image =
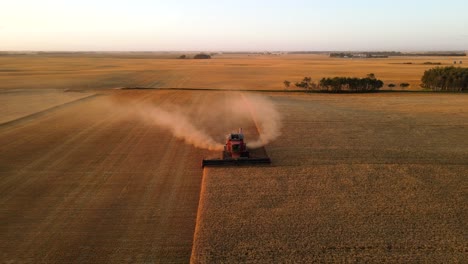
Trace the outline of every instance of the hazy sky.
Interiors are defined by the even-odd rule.
[[[149,50],[251,50],[255,51],[272,50],[468,50],[468,0],[423,1],[413,0],[372,1],[368,0],[330,0],[326,1],[310,0],[288,0],[282,1],[268,0],[234,0],[230,1],[216,0],[126,0],[82,0],[78,1],[60,0],[1,0],[0,5],[0,50]]]

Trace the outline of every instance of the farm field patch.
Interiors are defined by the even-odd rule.
[[[202,171],[199,164],[205,152],[192,147],[175,138],[166,130],[131,115],[126,115],[117,109],[109,109],[107,101],[111,98],[115,101],[124,98],[135,103],[163,103],[176,104],[188,99],[196,105],[205,103],[203,95],[195,93],[185,94],[176,92],[140,93],[133,92],[106,94],[56,109],[36,118],[28,120],[20,124],[0,128],[0,223],[0,249],[0,258],[7,262],[30,263],[48,263],[81,262],[91,263],[116,262],[153,262],[174,263],[187,262],[191,253]]]
[[[459,58],[445,57],[394,57],[383,59],[357,59],[331,58],[326,55],[293,55],[289,54],[277,55],[236,55],[228,54],[216,55],[210,60],[176,59],[177,54],[167,54],[125,55],[109,53],[92,55],[20,55],[0,56],[0,89],[19,89],[23,88],[46,89],[97,89],[123,87],[164,88],[252,89],[267,90],[284,90],[283,81],[288,79],[293,84],[306,76],[311,76],[313,81],[317,81],[323,77],[363,77],[372,72],[387,85],[391,83],[397,84],[406,82],[411,85],[408,89],[418,91],[421,78],[425,70],[436,66],[423,64],[427,62],[440,63],[440,67],[452,65],[454,60],[463,61],[463,66],[468,64],[466,57]]]
[[[467,202],[468,144],[466,134],[468,115],[468,96],[431,94],[413,95],[404,94],[336,95],[313,94],[304,96],[294,95],[271,95],[283,116],[283,132],[281,137],[266,148],[273,162],[271,167],[221,168],[205,168],[192,260],[195,263],[232,262],[341,262],[346,261],[369,262],[460,262],[466,258],[466,235]]]
[[[16,89],[14,90],[0,90],[0,112],[2,113],[0,116],[0,124],[6,123],[32,115],[36,113],[40,112],[72,102],[76,100],[82,99],[93,95],[95,93],[89,92],[65,92],[62,90],[46,90]]]

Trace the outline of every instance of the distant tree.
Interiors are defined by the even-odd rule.
[[[406,88],[410,86],[410,84],[408,83],[400,83],[400,87],[402,88]]]
[[[177,58],[181,59],[185,59],[188,57],[185,55],[181,55]]]
[[[211,59],[211,56],[207,54],[200,53],[200,54],[195,55],[194,58],[195,59]]]
[[[373,73],[369,73],[367,76],[367,78],[374,79],[376,79],[375,74]]]
[[[330,53],[329,57],[330,55],[330,57],[341,58],[352,58],[355,56],[351,53]]]
[[[392,88],[396,87],[396,85],[392,83],[391,83],[387,85],[389,86],[388,87]]]
[[[315,82],[311,82],[309,87],[308,90],[311,91],[315,90],[319,87],[318,86]]]
[[[302,81],[300,82],[296,82],[295,85],[296,87],[300,87],[308,90],[312,88],[312,78],[310,77],[304,77]]]
[[[303,81],[302,81],[304,84],[304,88],[309,89],[311,85],[312,79],[311,77],[304,77]]]
[[[286,79],[283,83],[285,87],[285,89],[288,89],[290,86],[291,82],[287,80]]]

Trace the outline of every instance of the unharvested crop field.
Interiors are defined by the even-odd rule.
[[[419,89],[420,80],[425,70],[437,66],[422,64],[426,62],[439,63],[443,66],[452,65],[454,60],[463,62],[464,68],[468,63],[467,57],[395,57],[384,59],[353,59],[331,58],[325,55],[215,55],[212,60],[175,59],[177,54],[132,55],[106,54],[92,55],[53,55],[49,54],[37,55],[18,55],[0,56],[0,89],[25,88],[96,89],[122,87],[185,88],[260,89],[284,89],[283,81],[288,80],[293,83],[301,80],[306,76],[310,76],[316,81],[323,77],[346,76],[363,77],[372,72],[387,84],[407,82],[412,85],[407,89]]]
[[[383,95],[271,95],[284,116],[282,136],[266,148],[274,162],[271,167],[231,168],[215,168],[205,169],[192,259],[193,263],[221,263],[348,262],[437,263],[462,262],[467,259],[468,243],[467,239],[468,141],[466,137],[468,114],[468,96],[428,94],[387,94]]]
[[[184,142],[180,135],[188,126],[167,127],[167,118],[151,118],[162,114],[180,124],[182,115],[219,143],[225,134],[242,125],[249,141],[259,135],[257,119],[236,119],[234,105],[250,95],[228,89],[282,89],[283,79],[298,80],[308,74],[315,79],[324,76],[362,76],[372,71],[385,81],[418,83],[423,70],[432,66],[421,64],[427,60],[451,64],[451,58],[401,58],[365,60],[333,59],[317,55],[248,56],[244,55],[217,55],[215,59],[203,61],[131,56],[28,56],[0,56],[0,259],[7,263],[213,263],[348,262],[422,262],[439,263],[462,262],[468,258],[468,180],[468,94],[448,94],[405,92],[362,94],[317,94],[270,92],[254,93],[273,104],[281,115],[281,136],[265,147],[273,162],[271,166],[214,168],[200,168],[203,157],[219,156],[219,152],[200,149]],[[125,86],[219,89],[210,91],[170,90],[128,90],[104,89]],[[409,60],[415,64],[400,64]],[[162,111],[178,109],[174,113]]]

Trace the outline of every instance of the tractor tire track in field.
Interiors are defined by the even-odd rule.
[[[0,258],[5,261],[27,263],[47,262],[130,263],[140,262],[180,263],[189,261],[192,247],[200,190],[201,176],[200,162],[206,152],[185,144],[165,130],[132,117],[121,117],[119,113],[105,108],[102,103],[106,96],[100,96],[56,109],[22,123],[13,125],[0,131],[0,143],[2,147],[0,154],[0,234]],[[168,103],[175,104],[189,102],[196,113],[198,104],[206,104],[211,98],[200,92],[192,93],[164,91],[159,92],[117,91],[117,97],[134,97],[136,102]]]

